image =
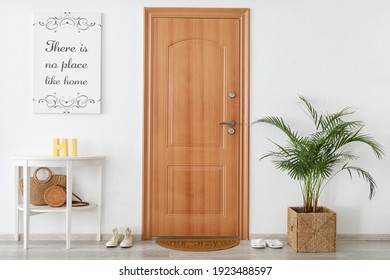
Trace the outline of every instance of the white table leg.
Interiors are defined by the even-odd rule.
[[[18,207],[19,205],[19,176],[20,178],[19,171],[19,166],[14,166],[14,178],[15,196],[15,226],[14,239],[15,241],[19,241],[19,211]]]
[[[102,207],[101,209],[102,203],[102,194],[101,196],[102,188],[102,174],[103,158],[102,160],[101,158],[100,163],[98,166],[98,177],[97,188],[98,186],[97,195],[97,220],[98,218],[97,225],[97,241],[101,241],[101,217]]]
[[[30,178],[31,174],[27,159],[24,163],[23,170],[23,183],[24,181],[23,188],[24,188],[23,205],[24,210],[23,213],[23,221],[24,235],[23,239],[24,243],[24,249],[28,249],[29,238],[29,234],[30,228],[29,230],[30,214]]]
[[[67,183],[66,194],[67,198],[66,211],[66,249],[70,249],[71,247],[71,233],[72,213],[72,207],[73,177],[73,161],[69,160],[67,162],[67,169],[66,173],[67,179],[66,177]]]

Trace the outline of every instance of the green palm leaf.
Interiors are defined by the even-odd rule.
[[[300,99],[303,103],[307,114],[311,119],[315,126],[315,131],[306,136],[292,130],[281,117],[267,117],[256,120],[251,124],[262,123],[269,124],[277,128],[285,134],[288,139],[287,144],[283,146],[270,140],[276,146],[276,150],[264,154],[260,159],[270,158],[277,169],[284,171],[294,180],[298,180],[302,182],[302,193],[304,197],[304,205],[307,211],[312,208],[315,212],[317,205],[318,199],[324,188],[334,176],[343,171],[347,171],[352,179],[352,173],[356,173],[361,178],[367,182],[369,186],[370,192],[369,198],[371,199],[375,193],[376,188],[376,184],[370,173],[359,167],[349,166],[349,162],[358,158],[357,155],[348,149],[349,144],[358,142],[369,146],[377,158],[381,158],[385,155],[383,146],[370,136],[362,133],[364,127],[364,123],[360,121],[345,121],[343,117],[354,114],[355,110],[347,107],[335,113],[319,114],[309,101],[301,95]]]
[[[356,172],[355,173],[369,184],[370,191],[369,194],[369,199],[372,199],[373,195],[374,196],[376,189],[376,183],[374,179],[370,174],[370,173],[363,169],[359,167],[350,166],[344,165],[342,168],[342,170],[347,170],[349,174],[351,179],[352,179],[352,171]]]

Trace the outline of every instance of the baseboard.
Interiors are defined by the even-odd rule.
[[[337,237],[337,239],[342,240],[383,240],[387,241],[390,240],[390,234],[338,234]]]
[[[390,241],[390,234],[338,234],[337,237],[338,240],[381,240]],[[267,239],[278,239],[283,241],[287,241],[287,235],[279,233],[271,234],[273,233],[251,233],[249,238],[252,239],[260,238]],[[30,234],[30,240],[65,240],[65,234]],[[72,240],[91,241],[96,241],[96,234],[72,234]],[[14,234],[0,234],[0,241],[14,241]],[[111,239],[112,234],[101,234],[102,241]],[[134,240],[140,240],[142,239],[140,234],[136,234],[132,236]],[[23,240],[23,236],[21,233],[19,240]]]
[[[141,234],[132,234],[133,240],[138,241],[142,240],[142,238]],[[111,239],[112,235],[113,234],[102,234],[102,240],[107,240]]]
[[[15,239],[14,240],[14,235],[12,234],[0,234],[0,241],[14,241]]]
[[[269,233],[250,233],[249,235],[249,239],[256,239],[260,238],[265,239],[276,239],[280,240],[285,241],[287,240],[287,236],[286,234],[276,233],[275,234]]]
[[[52,241],[63,240],[67,239],[65,234],[30,234],[29,239],[32,240],[47,240]],[[96,241],[96,234],[72,234],[72,240],[91,241]],[[14,235],[12,234],[0,234],[0,241],[14,241]],[[101,239],[102,240],[109,240],[112,236],[112,234],[102,234]],[[141,235],[133,235],[133,240],[141,240]],[[19,240],[23,240],[23,234],[21,234],[20,233]]]
[[[359,241],[359,240],[363,241],[376,240],[384,240],[389,241],[390,239],[390,234],[337,234],[337,239],[340,240],[354,240]],[[263,233],[251,233],[250,235],[250,239],[262,238],[265,239],[278,239],[283,241],[287,241],[287,234],[282,234],[278,233],[274,234],[270,233],[265,234]]]

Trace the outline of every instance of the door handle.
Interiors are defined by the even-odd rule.
[[[231,120],[227,121],[223,121],[219,122],[219,125],[230,125],[228,126],[233,127],[235,125],[235,121],[234,120]]]

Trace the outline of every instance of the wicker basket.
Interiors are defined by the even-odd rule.
[[[38,206],[43,205],[47,205],[44,199],[44,194],[49,187],[54,186],[61,186],[66,187],[66,175],[62,175],[52,174],[52,172],[49,168],[45,167],[39,167],[34,171],[33,175],[30,180],[30,204]],[[48,177],[44,180],[39,180],[37,176],[37,172],[41,170],[46,170],[48,173]],[[19,182],[19,189],[23,195],[23,178]]]
[[[65,204],[66,200],[66,188],[62,186],[56,185],[55,186],[51,186],[45,191],[44,196],[44,200],[47,205],[53,207],[60,207]]]
[[[313,213],[303,213],[303,207],[290,207],[288,210],[288,243],[296,252],[305,253],[320,253],[336,252],[336,213],[325,207],[319,207],[319,212]]]

